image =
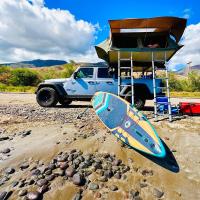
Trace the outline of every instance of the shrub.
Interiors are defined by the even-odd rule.
[[[65,78],[70,77],[73,73],[76,67],[74,63],[70,63],[66,64],[62,67],[64,67],[64,72],[63,70],[62,77]]]
[[[39,79],[37,73],[32,71],[33,70],[27,69],[19,68],[17,69],[13,69],[11,73],[12,73],[12,75],[10,79],[9,78],[9,83],[15,86],[34,86],[38,84],[40,80]]]

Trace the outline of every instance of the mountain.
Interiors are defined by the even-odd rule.
[[[3,65],[10,66],[16,68],[21,67],[25,67],[23,68],[27,67],[31,68],[36,67],[47,67],[56,66],[63,65],[67,63],[66,61],[58,60],[42,60],[38,59],[36,60],[28,61],[24,61],[16,63],[14,63],[0,64]]]
[[[192,65],[191,70],[200,70],[200,65],[196,65],[194,66],[193,67]]]

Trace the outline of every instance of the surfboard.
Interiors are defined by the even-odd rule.
[[[99,118],[103,123],[112,133],[115,136],[124,143],[140,151],[153,156],[162,158],[165,157],[166,153],[165,149],[155,129],[154,128],[144,115],[129,103],[123,99],[113,94],[104,92],[96,92],[92,99],[92,105],[96,113]]]

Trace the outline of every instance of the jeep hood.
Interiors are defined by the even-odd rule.
[[[59,79],[49,79],[44,81],[44,83],[62,83],[67,81],[71,78],[61,78]]]

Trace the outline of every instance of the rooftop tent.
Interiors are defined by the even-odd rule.
[[[117,51],[120,51],[123,58],[128,58],[131,52],[133,53],[133,57],[136,66],[147,66],[151,65],[151,52],[153,51],[155,56],[157,60],[163,59],[164,56],[164,52],[166,52],[167,60],[168,60],[183,46],[177,45],[183,33],[186,26],[186,20],[181,18],[171,17],[157,17],[159,18],[139,19],[109,20],[110,28],[111,29],[110,38],[104,41],[95,47],[99,58],[103,59],[113,66],[117,64]]]

